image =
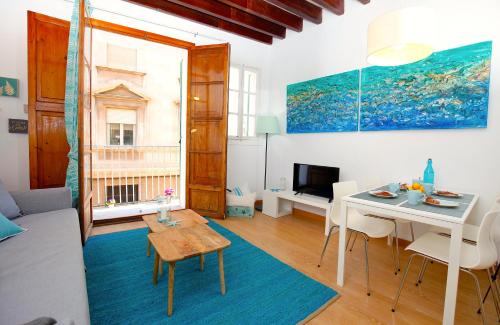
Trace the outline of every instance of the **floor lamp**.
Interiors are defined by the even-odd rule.
[[[256,123],[256,134],[265,134],[266,138],[265,155],[265,159],[264,182],[264,190],[266,189],[267,167],[267,158],[268,138],[269,134],[280,134],[279,122],[277,116],[258,116]],[[262,205],[257,205],[256,208],[258,211],[262,211]]]

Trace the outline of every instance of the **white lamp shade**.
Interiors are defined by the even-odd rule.
[[[380,66],[393,66],[407,64],[421,60],[432,54],[434,47],[434,39],[436,32],[436,17],[434,11],[428,8],[420,7],[410,7],[399,10],[389,12],[377,18],[371,22],[368,28],[367,49],[368,53],[367,58],[368,63]]]
[[[257,116],[256,125],[256,133],[259,134],[279,134],[280,132],[279,122],[277,117],[275,116]]]

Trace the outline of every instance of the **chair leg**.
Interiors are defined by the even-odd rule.
[[[352,243],[351,244],[349,251],[350,251],[351,253],[353,248],[358,235],[358,233],[356,232]]]
[[[463,271],[469,274],[473,279],[475,283],[477,294],[478,299],[480,307],[482,320],[483,324],[486,324],[486,321],[485,316],[483,303],[482,299],[482,295],[480,287],[479,282],[476,275],[472,272],[470,270],[464,269],[460,269]]]
[[[395,312],[396,306],[397,304],[405,281],[412,261],[414,257],[418,255],[419,254],[414,254],[410,256],[410,257],[406,267],[397,292],[392,308],[392,312]]]
[[[346,252],[347,250],[348,249],[351,238],[353,232],[351,231],[348,230],[350,229],[345,230],[349,232],[349,233],[346,244],[345,249]]]
[[[500,321],[500,304],[498,294],[498,290],[496,286],[493,282],[494,280],[494,276],[489,268],[485,271],[487,272],[491,290],[492,292],[493,299],[495,306],[496,311],[498,320]],[[487,295],[486,293],[485,297],[485,299]],[[484,303],[484,299],[482,302]]]
[[[410,223],[410,227],[412,242],[415,241],[414,231],[413,227],[413,223],[411,221]]]
[[[395,241],[395,236],[393,236],[389,235],[391,242],[390,247],[391,245],[391,251],[394,267],[394,271],[396,276],[397,274],[397,265],[395,251],[395,246],[394,239]]]
[[[369,275],[369,269],[368,250],[368,241],[369,239],[365,234],[361,233],[364,239],[365,257],[365,264],[366,276],[367,294],[369,297],[371,294],[370,290]]]
[[[318,267],[320,267],[322,262],[323,257],[325,253],[329,240],[332,232],[335,227],[338,227],[336,226],[332,226],[329,231],[328,235],[325,241],[323,249],[321,255],[320,260],[318,264]]]
[[[493,268],[492,266],[492,271],[494,270],[494,272],[492,272],[492,280],[493,284],[495,285],[497,297],[498,300],[496,301],[499,301],[499,306],[500,304],[500,290],[497,279],[500,268],[500,264],[495,267],[497,268]]]
[[[429,261],[430,260],[424,257],[419,273],[417,280],[418,281],[414,284],[417,286],[422,283],[423,278]]]
[[[492,267],[492,271],[494,270],[492,277],[492,281],[496,288],[497,298],[499,301],[500,299],[500,289],[496,280],[497,278],[500,267],[500,265],[496,265],[498,266],[495,268]],[[488,295],[489,295],[491,288],[492,290],[492,285],[490,284],[483,298],[483,304],[486,300]],[[477,312],[478,314],[482,312],[478,308]]]
[[[396,270],[395,274],[400,271],[400,261],[399,250],[399,246],[397,222],[396,220],[393,220],[395,227],[395,232],[396,250],[396,254],[397,260],[396,258],[397,263]]]

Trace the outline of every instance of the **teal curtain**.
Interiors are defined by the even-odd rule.
[[[66,79],[65,104],[65,123],[67,139],[70,149],[68,154],[69,160],[66,179],[66,186],[71,189],[73,202],[73,206],[76,208],[79,194],[78,175],[78,95],[79,57],[78,53],[79,39],[79,18],[80,12],[79,0],[74,0],[70,29],[67,58]],[[85,0],[85,4],[87,12],[90,16],[90,2]]]

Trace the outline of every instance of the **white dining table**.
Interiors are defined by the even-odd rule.
[[[369,196],[368,191],[364,191],[359,193],[343,197],[341,201],[341,215],[339,229],[338,264],[337,279],[337,283],[340,287],[344,285],[345,252],[346,238],[346,226],[349,215],[349,209],[356,209],[371,214],[375,215],[407,220],[450,229],[451,235],[445,299],[443,318],[443,324],[453,324],[455,315],[456,304],[459,273],[459,264],[461,252],[463,227],[478,199],[478,195],[469,193],[463,195],[468,198],[466,203],[461,203],[459,210],[453,211],[450,209],[431,207],[421,204],[414,206],[410,206],[407,201],[405,193],[401,195],[396,199],[381,199]]]

